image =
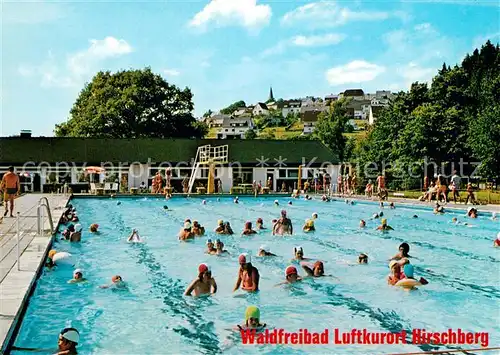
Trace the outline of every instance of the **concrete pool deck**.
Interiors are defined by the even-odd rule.
[[[64,207],[69,199],[69,195],[34,194],[27,194],[15,199],[15,213],[20,212],[19,226],[20,233],[19,237],[20,256],[19,271],[17,263],[17,233],[16,218],[5,217],[0,225],[0,341],[2,345],[0,353],[4,351],[15,327],[20,313],[27,298],[32,285],[35,281],[40,264],[52,239],[49,222],[45,212],[45,221],[42,236],[38,236],[37,223],[37,207],[40,199],[44,196],[48,200],[54,228],[56,228]],[[0,209],[3,216],[3,208]]]

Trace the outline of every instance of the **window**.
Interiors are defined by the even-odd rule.
[[[287,171],[284,169],[279,169],[279,178],[286,178],[287,176]]]
[[[293,169],[288,170],[288,177],[291,178],[298,178],[298,169]]]
[[[233,167],[233,185],[235,185],[243,183],[252,183],[253,181],[253,168],[239,168],[235,167],[234,169]]]

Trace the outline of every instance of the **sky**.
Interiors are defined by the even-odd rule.
[[[1,109],[0,136],[17,135],[21,129],[31,129],[34,136],[52,136],[55,124],[66,121],[72,106],[83,87],[100,70],[116,70],[150,67],[169,82],[182,88],[189,87],[194,95],[195,115],[200,116],[209,109],[216,111],[238,100],[244,100],[248,105],[267,100],[271,85],[276,99],[336,94],[350,88],[361,88],[367,92],[378,90],[407,90],[413,81],[430,81],[444,62],[453,65],[488,39],[495,43],[500,41],[500,0],[396,0],[290,1],[232,0],[116,1],[15,1],[1,0]]]

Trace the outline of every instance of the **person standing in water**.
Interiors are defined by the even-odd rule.
[[[411,258],[411,256],[409,254],[410,247],[408,243],[404,242],[399,247],[399,252],[393,256],[390,260],[400,260],[404,258]]]
[[[245,224],[244,228],[241,234],[244,235],[250,235],[258,233],[256,231],[252,229],[252,222],[248,221]]]
[[[5,209],[4,216],[8,216],[9,211],[8,207],[10,203],[10,217],[14,217],[13,213],[14,211],[14,202],[15,196],[20,193],[20,184],[18,175],[14,173],[14,167],[12,166],[8,168],[8,172],[3,175],[0,185],[0,190],[4,192],[4,197]]]
[[[302,281],[302,279],[298,274],[298,272],[295,266],[288,266],[285,271],[286,280],[276,285],[277,286],[285,284],[289,284],[294,283],[301,281]]]
[[[217,285],[215,280],[212,276],[210,267],[207,264],[203,263],[198,266],[198,271],[199,273],[197,278],[189,285],[184,294],[186,296],[192,296],[190,295],[199,296],[205,294],[215,294],[217,291]]]
[[[241,289],[246,291],[253,292],[258,291],[259,282],[260,276],[258,270],[251,263],[251,256],[246,253],[242,253],[239,257],[239,261],[240,267],[238,274],[238,278],[235,285],[233,292],[239,289],[241,284]]]
[[[279,234],[277,235],[282,235],[287,234],[292,235],[293,233],[293,228],[291,220],[287,218],[287,214],[286,210],[282,210],[281,213],[281,218],[277,220],[273,227],[273,231],[272,234],[274,235]]]
[[[319,277],[324,276],[324,266],[323,262],[318,260],[312,265],[308,263],[304,262],[301,262],[301,265],[304,270],[308,275],[309,276],[315,277]]]

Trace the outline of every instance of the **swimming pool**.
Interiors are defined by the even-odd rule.
[[[242,345],[239,336],[230,329],[243,320],[246,306],[254,304],[260,307],[262,321],[273,327],[294,331],[303,328],[313,331],[336,328],[348,332],[353,328],[384,332],[424,328],[430,331],[444,331],[450,328],[489,333],[489,347],[500,344],[500,250],[492,248],[493,240],[500,229],[500,223],[489,220],[490,214],[471,221],[473,227],[450,224],[453,215],[465,222],[463,213],[448,213],[437,217],[430,209],[397,206],[394,210],[384,208],[384,216],[395,230],[387,233],[374,230],[379,222],[368,218],[380,210],[377,204],[359,202],[352,206],[341,201],[329,202],[294,200],[292,206],[287,205],[289,198],[278,198],[280,207],[272,205],[274,198],[240,198],[240,204],[234,205],[231,198],[208,198],[205,206],[199,198],[175,198],[169,201],[157,198],[75,199],[71,202],[78,210],[84,233],[80,245],[57,241],[53,248],[73,253],[89,282],[85,284],[67,284],[72,275],[72,268],[59,267],[51,271],[44,270],[30,301],[14,345],[20,348],[55,348],[59,330],[70,325],[80,330],[79,354],[178,354],[250,353],[283,354],[320,353],[350,354],[355,353],[389,353],[445,349],[445,346],[387,345]],[[403,241],[410,243],[416,277],[424,276],[431,283],[417,291],[407,292],[387,285],[387,260]],[[284,270],[293,256],[293,247],[299,245],[304,248],[305,256],[325,261],[325,273],[338,277],[316,279],[291,286],[275,287],[277,283],[284,280]],[[238,270],[238,255],[245,251],[255,256],[260,244],[267,244],[279,257],[263,260],[253,256],[253,263],[260,271],[260,293],[254,294],[232,293]],[[296,230],[294,237],[273,237],[268,229],[248,238],[239,235],[245,221],[262,217],[267,228],[283,208],[287,210]],[[209,263],[218,285],[217,296],[197,299],[183,296],[184,289],[197,275],[197,265],[203,262]],[[236,234],[222,237],[230,256],[221,257],[204,254],[206,238],[213,237],[217,219],[229,220]],[[177,234],[186,217],[198,221],[207,228],[207,235],[192,242],[178,242]],[[128,283],[128,291],[100,289],[116,273]],[[301,232],[302,224],[314,211],[319,214],[314,235]],[[146,239],[144,244],[127,244],[126,239],[134,227]],[[350,265],[361,251],[367,253],[370,259],[369,265]],[[100,235],[89,234],[88,227],[92,222],[100,225]],[[359,230],[359,219],[367,219],[367,228]],[[166,203],[171,211],[163,211]]]

